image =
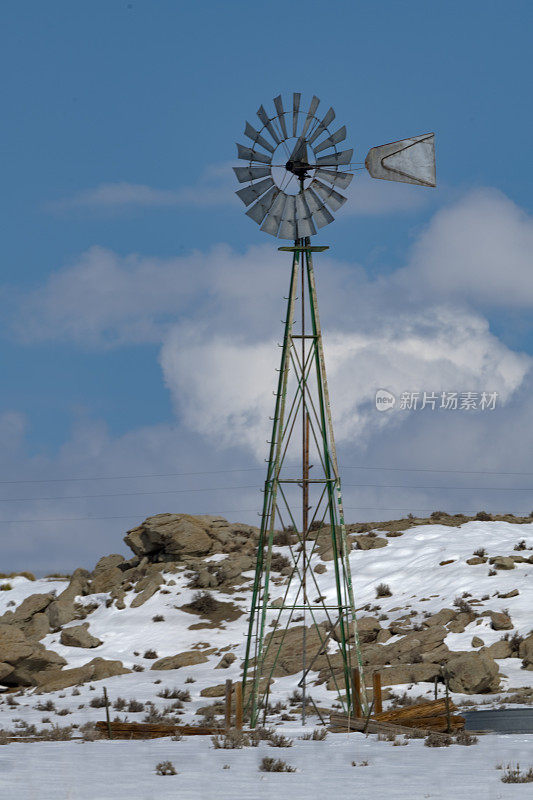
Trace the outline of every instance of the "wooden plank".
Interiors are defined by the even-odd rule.
[[[238,680],[235,685],[235,725],[237,730],[242,730],[243,724],[243,703],[242,682]]]
[[[362,709],[360,700],[361,694],[361,678],[359,670],[356,668],[352,668],[352,681],[353,703],[353,712],[355,716],[359,718],[362,717]]]
[[[385,721],[391,721],[398,720],[398,722],[419,717],[424,717],[439,716],[446,713],[446,702],[443,698],[442,700],[432,701],[394,709],[374,715],[376,720]],[[450,700],[450,711],[454,711],[458,708]]]
[[[378,721],[374,719],[370,719],[365,732],[372,733],[392,733],[396,735],[409,734],[416,732],[426,736],[435,729],[425,724],[419,726],[415,724],[409,725],[402,725],[394,723]],[[343,714],[330,714],[330,730],[337,732],[352,730],[353,731],[364,732],[365,728],[365,719],[349,717]],[[458,717],[456,727],[458,729],[464,725],[463,717]]]
[[[380,673],[376,671],[373,675],[373,694],[374,702],[375,716],[382,713],[383,709],[382,704],[382,694],[381,677]]]
[[[141,723],[111,722],[110,725],[113,738],[157,738],[179,734],[184,735],[212,735],[225,733],[225,729],[216,727],[185,725],[172,725],[157,723]],[[107,722],[100,721],[96,723],[96,728],[101,732],[109,736]]]
[[[231,706],[232,690],[233,684],[231,679],[227,679],[225,685],[225,726],[228,731],[231,726]]]

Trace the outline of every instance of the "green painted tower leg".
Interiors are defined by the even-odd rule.
[[[243,674],[245,709],[254,728],[261,715],[266,719],[270,684],[274,678],[293,674],[300,677],[302,717],[304,722],[307,703],[313,705],[312,684],[326,683],[328,689],[333,689],[345,711],[354,713],[356,706],[352,682],[353,669],[357,669],[361,677],[361,707],[367,711],[367,701],[357,626],[339,473],[335,446],[313,267],[312,253],[328,248],[311,246],[309,238],[296,240],[294,247],[278,248],[292,253],[292,268],[271,437]],[[301,440],[295,433],[301,429]]]

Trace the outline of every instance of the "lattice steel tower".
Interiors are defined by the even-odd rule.
[[[372,177],[435,187],[434,135],[428,134],[370,149],[364,165],[352,163],[353,149],[339,150],[338,145],[346,139],[346,127],[330,131],[335,114],[331,107],[321,119],[317,114],[319,99],[313,96],[308,111],[300,111],[301,94],[293,93],[291,110],[284,110],[281,94],[274,99],[275,114],[271,117],[262,105],[256,113],[261,123],[259,131],[247,122],[244,131],[253,146],[237,145],[239,157],[248,165],[233,168],[239,182],[250,184],[236,192],[249,209],[245,212],[269,234],[295,242],[278,250],[292,253],[292,264],[264,496],[243,677],[245,702],[252,727],[256,725],[261,712],[266,713],[271,678],[301,672],[302,714],[304,722],[307,703],[315,704],[308,693],[309,675],[337,692],[339,701],[351,714],[366,711],[367,703],[339,475],[323,349],[312,254],[329,248],[311,245],[311,236],[334,219],[332,215],[347,199],[337,190],[348,188],[355,170],[366,168]],[[317,565],[317,552],[325,559],[326,568]],[[273,546],[283,546],[284,559]]]

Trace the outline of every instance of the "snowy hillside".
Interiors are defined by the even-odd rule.
[[[74,725],[74,736],[85,723],[105,718],[97,700],[105,684],[113,707],[112,715],[128,721],[143,721],[147,714],[166,713],[166,718],[196,724],[220,714],[225,679],[240,680],[254,565],[247,550],[209,544],[208,554],[148,564],[138,556],[131,566],[118,556],[103,561],[90,577],[79,577],[84,592],[60,602],[69,580],[0,578],[0,637],[17,625],[34,644],[40,629],[40,645],[64,659],[64,665],[47,664],[37,685],[3,695],[0,701],[0,730]],[[458,527],[435,524],[415,526],[388,536],[370,531],[359,537],[353,532],[350,560],[369,676],[378,667],[389,693],[432,696],[431,666],[440,658],[450,659],[454,653],[477,652],[496,662],[495,691],[455,691],[453,697],[458,706],[482,703],[483,707],[530,704],[533,696],[532,646],[519,642],[532,634],[533,523],[471,521]],[[233,798],[239,789],[247,796],[266,797],[278,787],[294,787],[295,796],[319,796],[321,780],[340,790],[355,781],[361,790],[380,773],[387,776],[371,797],[466,797],[472,758],[476,776],[485,775],[494,798],[503,786],[493,768],[496,760],[525,762],[526,736],[484,737],[476,748],[424,749],[422,741],[410,741],[406,752],[361,735],[330,734],[325,742],[295,740],[291,750],[272,751],[264,741],[258,750],[214,751],[208,736],[174,742],[51,742],[0,747],[0,783],[11,795],[17,781],[26,780],[21,797],[125,798],[135,792],[137,797],[168,796]],[[292,674],[274,678],[269,702],[281,708],[267,719],[291,738],[303,733],[291,697],[300,675]],[[120,663],[125,674],[108,673],[103,681],[72,672],[72,681],[61,677],[97,658]],[[294,775],[262,775],[256,771],[259,755],[280,755],[300,770]],[[319,708],[330,709],[336,698],[316,672],[312,673],[310,691]],[[335,594],[332,563],[319,547],[312,566],[320,566],[322,584],[333,601]],[[167,778],[153,775],[155,762],[171,759],[181,775]],[[217,603],[203,613],[195,605],[201,583]],[[434,655],[423,650],[427,631],[442,631]],[[417,637],[421,650],[417,658],[405,659],[402,648]],[[76,617],[57,626],[48,623],[61,618],[67,608],[76,608]],[[281,593],[285,578],[277,573],[272,596]],[[388,585],[391,596],[375,597],[379,583]],[[433,785],[426,795],[423,775],[433,774]],[[351,767],[351,760],[371,762],[367,769]],[[26,675],[23,659],[11,674]],[[253,530],[238,529],[246,541],[253,539]],[[178,688],[181,699],[159,696]],[[437,776],[456,770],[452,783]],[[318,717],[310,717],[308,731],[319,723]],[[288,546],[275,548],[280,555],[288,555]],[[94,784],[82,786],[94,770]],[[218,527],[216,542],[226,542]],[[239,557],[244,571],[233,569]],[[29,600],[35,595],[46,596],[46,600]],[[314,782],[315,795],[305,794]],[[53,781],[63,788],[54,794]],[[494,753],[494,738],[502,755]]]

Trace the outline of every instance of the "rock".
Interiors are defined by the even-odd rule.
[[[18,663],[31,656],[35,648],[34,644],[28,641],[23,633],[17,628],[10,625],[0,624],[0,650],[2,661],[15,665]]]
[[[506,613],[500,612],[496,612],[490,611],[489,615],[491,619],[491,625],[492,629],[497,630],[507,630],[513,628],[513,624],[510,618]]]
[[[489,646],[485,647],[482,652],[486,652],[494,659],[501,659],[508,658],[512,656],[512,648],[510,644],[507,640],[502,639],[502,640],[495,642]]]
[[[518,589],[514,589],[506,593],[500,593],[499,592],[498,597],[502,599],[506,599],[514,597],[519,595],[519,591]]]
[[[457,616],[457,612],[453,610],[448,608],[444,608],[438,612],[426,618],[423,622],[424,627],[442,626],[447,624]]]
[[[107,556],[103,556],[97,563],[95,567],[93,572],[93,576],[97,575],[97,574],[106,570],[114,567],[118,567],[125,562],[124,557],[118,554],[112,554]]]
[[[486,563],[488,559],[485,557],[473,556],[473,557],[466,559],[466,563],[470,565],[477,565]]]
[[[77,612],[73,600],[62,600],[58,599],[50,604],[46,610],[50,626],[54,629],[59,628],[77,618]]]
[[[229,667],[236,659],[235,654],[231,652],[227,652],[222,658],[220,662],[216,665],[215,669],[224,669]]]
[[[194,584],[197,587],[202,589],[215,588],[218,584],[217,578],[214,574],[209,572],[207,569],[203,568],[198,570]]]
[[[500,684],[498,666],[487,652],[478,652],[461,653],[454,655],[448,660],[446,666],[449,677],[449,687],[452,692],[459,692],[474,694],[498,691]]]
[[[102,593],[106,593],[122,583],[123,578],[123,572],[117,566],[113,566],[99,571],[91,581],[90,590],[92,594]]]
[[[9,620],[9,624],[17,624],[29,621],[34,615],[43,611],[48,607],[55,597],[53,593],[47,593],[45,594],[35,594],[25,598],[22,602],[10,616],[7,621]]]
[[[476,614],[473,612],[461,612],[456,615],[455,619],[451,620],[447,625],[448,631],[455,633],[460,633],[464,632],[465,628],[476,618]]]
[[[102,644],[102,641],[88,632],[88,623],[86,623],[81,625],[64,628],[61,633],[60,640],[61,644],[67,646],[85,648],[93,648]]]
[[[44,676],[43,680],[39,685],[40,692],[51,692],[66,688],[80,683],[91,682],[118,675],[130,673],[131,671],[123,666],[122,662],[117,660],[105,660],[101,658],[95,658],[85,665],[80,667],[66,670],[58,670],[51,674]]]
[[[519,647],[519,655],[523,660],[523,666],[527,669],[533,667],[533,634],[531,634],[523,640]]]
[[[481,638],[477,636],[473,636],[471,643],[471,647],[478,648],[484,646],[484,642]]]
[[[327,568],[325,564],[321,563],[319,563],[314,567],[314,572],[318,574],[322,574],[325,573]]]
[[[158,555],[171,556],[170,560],[179,561],[184,554],[200,556],[205,555],[211,551],[213,543],[206,530],[209,526],[201,522],[201,518],[183,514],[160,514],[146,519],[142,525],[128,532],[124,540],[137,556],[148,555],[152,557]]]
[[[392,639],[392,635],[389,630],[385,629],[381,629],[378,633],[376,638],[376,642],[379,643],[383,643],[387,642],[391,637]]]
[[[36,644],[36,648],[29,657],[19,662],[15,667],[14,671],[8,676],[8,683],[12,685],[31,686],[38,685],[43,677],[48,675],[67,663],[65,659],[55,652],[46,649],[40,644]]]
[[[365,643],[376,641],[378,634],[381,629],[381,624],[377,618],[369,616],[359,617],[357,621],[357,625],[360,642]]]
[[[26,623],[20,627],[27,638],[32,639],[40,640],[50,632],[49,620],[47,614],[43,612],[40,612],[33,615],[33,617]]]
[[[433,663],[417,663],[413,664],[384,667],[380,670],[382,685],[390,685],[416,683],[427,681],[432,681],[436,676],[440,674],[440,665]]]
[[[38,673],[49,671],[65,664],[65,660],[55,652],[47,650],[43,645],[38,642],[29,640],[20,629],[12,625],[0,624],[0,651],[3,663],[8,664],[11,668],[7,674],[4,667],[4,682],[8,685],[16,686],[21,685],[26,686],[35,685],[38,681]]]
[[[0,662],[0,682],[14,671],[14,667],[13,666],[9,664],[4,662]]]
[[[199,694],[203,697],[221,697],[225,695],[225,683],[203,688]]]
[[[229,555],[219,566],[216,571],[217,583],[219,584],[234,580],[236,578],[240,578],[243,572],[254,569],[255,561],[251,556],[245,554],[235,553]]]
[[[89,582],[90,574],[86,569],[78,568],[73,572],[68,585],[58,597],[57,601],[63,604],[73,603],[76,597],[86,595],[89,593]]]
[[[353,538],[357,544],[357,549],[366,550],[382,548],[388,545],[387,539],[375,536],[375,537],[363,535],[353,536]]]
[[[208,659],[204,653],[199,651],[186,651],[172,656],[168,656],[155,661],[151,667],[151,670],[161,670],[178,669],[186,666],[190,666],[207,662]]]
[[[165,582],[160,572],[156,574],[147,576],[138,583],[135,591],[139,591],[141,589],[140,593],[133,599],[130,605],[130,608],[136,608],[142,605],[156,593],[161,585]]]
[[[515,563],[512,558],[503,556],[497,556],[489,559],[489,563],[493,565],[497,569],[506,570],[515,569]]]

